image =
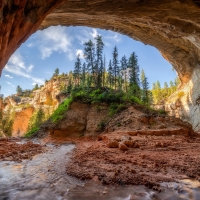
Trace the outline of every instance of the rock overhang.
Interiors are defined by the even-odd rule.
[[[30,1],[32,0],[13,1],[9,0],[0,3],[0,14],[1,18],[0,25],[1,29],[0,34],[0,69],[2,70],[11,55],[30,35],[39,29],[43,29],[52,26],[60,25],[65,26],[86,26],[112,30],[126,35],[132,38],[142,42],[156,47],[173,66],[176,70],[182,82],[187,83],[190,79],[193,71],[200,61],[200,18],[196,17],[200,9],[198,0],[161,0],[163,1],[154,0],[150,1],[146,0],[117,0],[113,1],[105,0],[96,0],[92,1],[86,0],[81,1],[77,0],[39,0]]]

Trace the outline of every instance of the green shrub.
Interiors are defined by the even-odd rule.
[[[28,138],[32,136],[35,132],[39,130],[39,127],[35,127],[33,128],[25,134],[25,137]]]
[[[143,102],[140,100],[138,100],[140,99],[134,96],[132,96],[131,95],[130,100],[132,103],[136,103],[142,105],[143,105]]]
[[[71,97],[67,99],[62,103],[58,106],[58,107],[54,112],[51,117],[52,122],[56,122],[63,118],[64,115],[69,108],[69,107],[71,104],[73,100],[73,98]]]
[[[168,113],[168,112],[162,109],[157,110],[155,111],[158,112],[160,114],[162,114],[167,115]]]
[[[118,113],[123,110],[127,108],[126,107],[124,104],[121,104],[111,103],[109,107],[109,115],[111,118],[114,114]]]
[[[104,131],[105,130],[106,122],[104,120],[102,121],[98,124],[97,129],[99,131]]]

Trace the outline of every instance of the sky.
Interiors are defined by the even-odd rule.
[[[44,81],[50,79],[56,68],[59,68],[60,73],[66,73],[73,69],[77,54],[80,54],[82,63],[84,62],[83,53],[84,45],[89,39],[93,40],[98,34],[102,35],[103,41],[105,45],[104,48],[104,53],[106,57],[106,61],[107,65],[112,56],[113,49],[115,45],[117,46],[120,60],[124,54],[128,58],[132,52],[135,52],[138,57],[138,61],[141,71],[143,68],[147,77],[151,88],[154,81],[160,80],[162,86],[166,81],[168,83],[176,78],[176,72],[172,70],[171,64],[166,60],[162,56],[158,50],[152,46],[146,45],[127,36],[114,32],[100,29],[85,27],[70,27],[54,26],[41,31],[40,30],[30,36],[28,40],[19,47],[14,53],[9,60],[3,71],[2,76],[0,79],[1,90],[0,92],[6,96],[16,93],[16,89],[17,85],[20,85],[22,89],[32,89],[35,84],[44,84]]]

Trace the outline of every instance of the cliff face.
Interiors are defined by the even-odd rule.
[[[174,94],[170,96],[164,106],[164,109],[169,112],[170,115],[173,116],[177,117],[183,120],[192,124],[194,130],[199,132],[200,130],[200,95],[199,91],[200,79],[200,69],[196,68],[193,73],[191,79],[185,86],[178,89]]]
[[[47,126],[44,128],[48,130],[55,136],[63,136],[74,135],[79,136],[84,135],[88,136],[95,135],[100,132],[102,131],[100,126],[102,125],[100,124],[108,120],[109,120],[108,111],[108,105],[104,104],[100,105],[94,105],[86,104],[78,102],[74,102],[70,107],[70,108],[66,113],[63,119],[59,121],[56,125],[54,124],[49,125],[48,123],[43,126]]]
[[[34,112],[34,108],[32,107],[28,107],[30,108],[24,108],[23,110],[23,108],[16,111],[13,125],[12,136],[23,136],[27,131],[28,126],[29,122],[30,119]]]
[[[179,119],[172,117],[159,114],[147,109],[142,106],[127,106],[127,108],[111,117],[109,115],[109,106],[105,104],[94,105],[86,104],[79,102],[73,102],[63,118],[56,124],[49,121],[42,125],[41,130],[37,134],[37,136],[43,136],[49,132],[51,136],[55,137],[76,136],[96,136],[104,131],[110,135],[110,136],[118,134],[120,135],[127,134],[134,136],[139,135],[158,135],[156,136],[165,135],[191,135],[194,133],[190,124],[186,123]]]
[[[61,91],[60,86],[64,84],[68,85],[68,80],[65,76],[65,78],[56,78],[56,77],[51,80],[45,83],[45,85],[40,88],[40,89],[32,91],[32,92],[27,95],[28,94],[23,93],[19,95],[19,94],[7,97],[1,102],[0,103],[5,114],[8,110],[10,110],[15,113],[14,114],[14,121],[12,129],[13,129],[12,135],[15,136],[23,136],[27,131],[29,121],[33,114],[37,109],[42,108],[45,114],[49,116],[57,107],[62,101],[62,100],[66,98],[65,92],[60,95]]]

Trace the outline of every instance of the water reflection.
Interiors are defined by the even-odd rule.
[[[65,200],[63,199],[72,200],[174,200],[185,199],[200,200],[200,184],[198,181],[186,180],[179,181],[178,183],[162,183],[163,188],[166,188],[165,191],[158,193],[142,186],[130,186],[120,187],[106,186],[90,181],[85,183],[67,175],[65,167],[67,162],[70,162],[70,153],[76,147],[73,145],[64,145],[57,147],[53,145],[47,145],[47,152],[37,155],[31,160],[25,160],[21,163],[9,162],[0,162],[0,199],[5,200],[25,200],[29,199],[40,200]]]

